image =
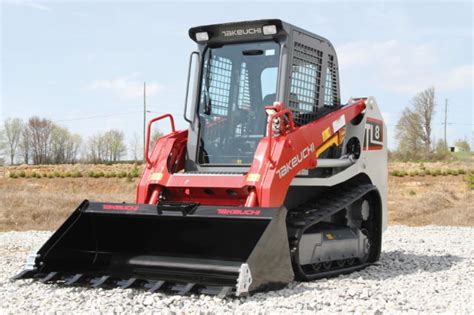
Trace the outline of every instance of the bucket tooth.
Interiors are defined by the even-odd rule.
[[[59,273],[57,272],[51,272],[47,274],[44,278],[40,279],[40,282],[45,283],[47,282],[56,280],[59,276]]]
[[[152,293],[160,289],[165,283],[165,281],[161,281],[162,280],[158,281],[149,281],[147,282],[149,283],[145,284],[145,288],[149,289],[148,290],[148,292]]]
[[[178,294],[179,295],[185,295],[189,293],[194,287],[197,284],[193,283],[188,283],[186,284],[180,284],[176,285],[171,288],[172,291],[176,291]]]
[[[33,278],[35,276],[36,272],[36,270],[27,270],[25,269],[16,275],[11,278],[11,280],[16,280],[26,278]]]
[[[220,298],[224,298],[230,295],[231,295],[232,291],[232,287],[224,286],[226,287],[222,287],[222,288],[218,294],[217,296]]]
[[[96,288],[101,286],[107,282],[110,278],[110,276],[108,275],[103,275],[105,276],[93,278],[90,282],[92,287]]]
[[[68,277],[64,283],[65,286],[69,286],[73,285],[82,279],[85,276],[82,274],[75,274],[74,276]]]
[[[138,280],[137,278],[132,278],[125,280],[121,280],[117,282],[117,284],[120,288],[124,289],[129,288],[135,285],[137,285],[136,284]]]
[[[201,293],[209,295],[214,295],[219,297],[220,298],[227,297],[225,296],[231,295],[232,291],[232,287],[226,286],[210,286],[201,291]]]

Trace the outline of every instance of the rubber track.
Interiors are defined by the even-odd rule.
[[[287,220],[288,233],[293,265],[295,273],[295,277],[300,280],[311,280],[343,274],[362,269],[371,264],[369,263],[361,263],[352,266],[319,271],[311,274],[307,273],[303,270],[302,266],[298,264],[298,248],[301,237],[307,229],[342,210],[372,191],[376,190],[376,186],[368,184],[353,186],[343,185],[339,186],[327,193],[321,198],[304,204],[292,210],[288,213]]]

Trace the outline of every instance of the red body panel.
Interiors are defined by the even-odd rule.
[[[342,128],[365,109],[365,100],[360,100],[355,103],[342,108],[301,127],[293,127],[291,113],[288,115],[291,123],[276,137],[268,136],[261,139],[256,150],[253,162],[247,175],[240,175],[187,174],[183,172],[187,135],[187,131],[177,131],[159,139],[155,145],[150,160],[143,174],[137,190],[137,203],[157,203],[160,193],[169,201],[191,201],[206,205],[221,205],[255,207],[278,207],[282,205],[291,182],[299,171],[316,167],[316,150],[335,133]],[[275,109],[285,111],[281,105]],[[273,117],[282,116],[278,111]]]

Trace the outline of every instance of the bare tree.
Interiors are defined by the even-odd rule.
[[[435,100],[435,89],[432,87],[419,93],[412,98],[411,103],[411,108],[408,107],[404,109],[396,127],[396,138],[399,142],[398,151],[400,153],[406,158],[415,158],[430,153],[432,149],[432,122],[434,114]]]
[[[150,139],[150,144],[149,151],[151,151],[154,147],[159,138],[160,138],[164,135],[163,134],[159,129],[156,129],[152,131]]]
[[[134,133],[130,141],[130,147],[129,145],[131,157],[136,161],[141,160],[143,156],[142,139],[142,138],[138,133]]]
[[[97,163],[103,162],[105,159],[105,146],[103,137],[101,134],[97,134],[89,138],[86,151],[87,151],[87,158],[90,162]]]
[[[70,163],[75,163],[77,162],[79,158],[79,154],[82,143],[82,137],[78,134],[70,134],[69,140],[66,149],[66,160]]]
[[[51,133],[50,144],[50,161],[57,164],[66,163],[66,147],[68,143],[70,134],[68,130],[64,128],[57,126],[53,126]]]
[[[124,143],[124,135],[122,131],[116,130],[110,130],[103,135],[105,142],[107,146],[107,161],[119,161],[123,157],[126,152],[126,147]]]
[[[123,157],[126,152],[126,147],[124,143],[124,135],[122,131],[116,130],[110,130],[103,134],[97,134],[91,137],[88,142],[87,147],[87,152],[88,160],[92,162],[97,163],[109,161],[119,161]]]
[[[432,122],[435,111],[435,88],[431,87],[417,94],[411,101],[414,111],[419,118],[420,123],[421,127],[421,131],[419,135],[421,139],[424,144],[426,152],[429,152],[432,148]]]
[[[19,146],[19,152],[22,158],[24,164],[28,164],[30,160],[31,145],[31,134],[29,128],[25,125],[22,131]]]
[[[66,163],[76,163],[78,154],[80,145],[82,141],[81,137],[78,135],[73,135],[65,128],[53,125],[53,128],[51,133],[50,154],[50,161],[57,164]]]
[[[36,116],[29,119],[28,124],[28,128],[30,132],[31,140],[31,145],[33,161],[34,164],[44,164],[49,163],[49,159],[50,139],[53,128],[53,124],[50,120],[46,119],[41,119]]]
[[[405,108],[396,126],[396,134],[395,136],[399,144],[398,151],[409,154],[412,152],[414,153],[419,152],[423,145],[423,143],[418,135],[422,132],[419,117],[418,115],[408,108]]]
[[[14,164],[15,157],[17,153],[18,147],[23,126],[21,119],[17,118],[12,119],[10,118],[4,121],[4,130],[6,141],[6,146],[10,160],[10,164]]]
[[[5,132],[3,129],[0,129],[0,164],[2,167],[5,163],[5,155],[7,150],[5,149],[7,148]]]
[[[454,144],[457,149],[462,152],[470,152],[471,150],[471,148],[467,140],[465,139],[458,139]]]

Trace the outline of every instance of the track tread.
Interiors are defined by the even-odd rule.
[[[337,267],[331,270],[319,271],[312,274],[308,274],[303,271],[302,266],[295,263],[299,241],[305,230],[347,207],[357,200],[361,198],[368,193],[376,189],[376,186],[368,184],[354,186],[346,185],[342,185],[327,194],[322,198],[315,201],[310,201],[290,211],[287,216],[288,238],[289,236],[290,249],[296,277],[301,280],[312,280],[350,272],[368,267],[369,263],[363,263],[355,266]]]

